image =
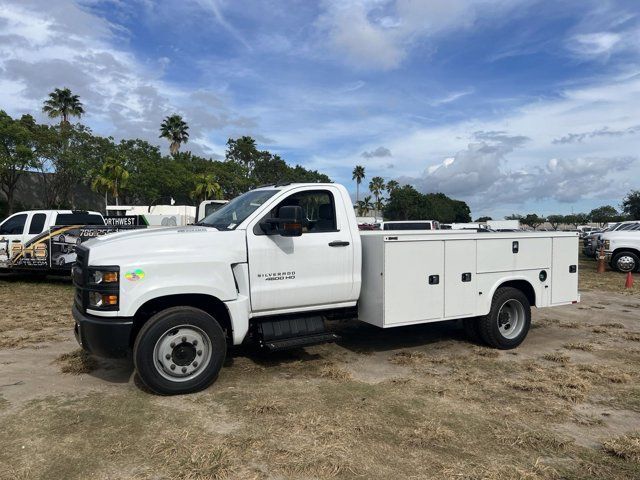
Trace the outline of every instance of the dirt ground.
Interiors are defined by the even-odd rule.
[[[243,348],[233,348],[217,382],[203,393],[179,397],[159,397],[146,392],[135,377],[130,362],[97,360],[79,352],[72,334],[72,287],[64,280],[40,282],[0,277],[0,408],[0,479],[298,479],[303,478],[484,479],[623,479],[640,478],[640,274],[633,290],[624,290],[624,275],[612,272],[597,277],[594,262],[582,260],[580,274],[581,304],[533,312],[533,328],[523,345],[513,351],[496,351],[468,342],[456,322],[386,330],[359,323],[337,324],[343,339],[336,343],[265,356]]]

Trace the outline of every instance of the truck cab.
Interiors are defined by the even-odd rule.
[[[185,393],[203,389],[214,381],[224,361],[227,346],[252,341],[269,351],[335,340],[336,336],[325,328],[325,318],[355,318],[385,328],[465,317],[471,331],[480,332],[476,319],[485,318],[483,339],[497,348],[513,348],[523,341],[529,328],[531,305],[539,307],[577,302],[577,234],[533,233],[523,236],[503,233],[485,243],[488,234],[434,230],[429,232],[401,231],[360,232],[348,192],[341,184],[276,184],[255,189],[235,198],[193,226],[132,231],[95,238],[77,247],[77,261],[71,272],[76,290],[73,308],[76,338],[83,348],[100,356],[132,356],[140,378],[153,391],[164,394]]]
[[[21,250],[23,245],[53,226],[80,225],[104,225],[104,219],[100,213],[91,211],[69,210],[31,210],[18,212],[5,219],[0,225],[0,262],[4,262]]]

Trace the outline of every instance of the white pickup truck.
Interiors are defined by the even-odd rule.
[[[324,318],[354,318],[385,328],[463,318],[466,329],[497,349],[514,348],[524,340],[531,324],[530,306],[544,307],[578,302],[578,249],[577,233],[536,232],[490,233],[439,231],[359,232],[350,197],[345,187],[335,184],[279,184],[255,189],[236,198],[195,226],[117,233],[91,240],[79,246],[73,277],[76,290],[73,311],[76,337],[85,350],[103,356],[125,356],[131,352],[139,376],[148,387],[161,394],[189,393],[212,384],[223,364],[228,346],[252,341],[269,350],[308,345],[337,338],[325,328]]]
[[[602,233],[600,237],[600,242],[604,247],[606,260],[615,271],[628,272],[640,271],[640,222],[629,222],[627,228]]]

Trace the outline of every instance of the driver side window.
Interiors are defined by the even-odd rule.
[[[303,234],[310,233],[316,233],[337,231],[335,204],[333,196],[331,192],[327,190],[312,190],[292,194],[281,202],[270,212],[269,217],[274,218],[278,216],[279,209],[284,206],[301,206],[305,220],[303,227]]]
[[[23,233],[27,217],[27,214],[20,214],[9,218],[0,228],[0,234],[9,235],[19,235]]]

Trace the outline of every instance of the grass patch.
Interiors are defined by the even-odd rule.
[[[333,364],[329,364],[320,368],[319,376],[323,378],[339,381],[346,381],[351,379],[352,377],[351,373]]]
[[[636,463],[640,464],[640,432],[635,432],[630,434],[624,435],[608,440],[603,443],[603,448],[608,454]]]
[[[156,463],[162,465],[166,471],[171,472],[171,478],[182,480],[217,480],[227,477],[231,471],[230,451],[225,445],[221,444],[212,445],[205,443],[197,433],[192,430],[183,430],[182,432],[163,435],[151,449],[151,453]]]
[[[90,373],[98,368],[98,361],[83,349],[80,348],[73,351],[74,352],[65,353],[57,357],[56,362],[60,364],[61,372],[64,373],[77,375]]]
[[[563,347],[570,350],[579,350],[587,352],[590,352],[594,350],[594,345],[582,342],[569,342],[571,343],[564,344]]]
[[[566,364],[570,361],[570,357],[568,355],[558,352],[552,352],[554,353],[550,353],[543,355],[543,359],[551,362],[558,363]]]
[[[396,353],[389,357],[388,361],[393,364],[406,366],[407,365],[411,365],[422,362],[426,359],[426,355],[422,352],[408,351],[402,351]]]

